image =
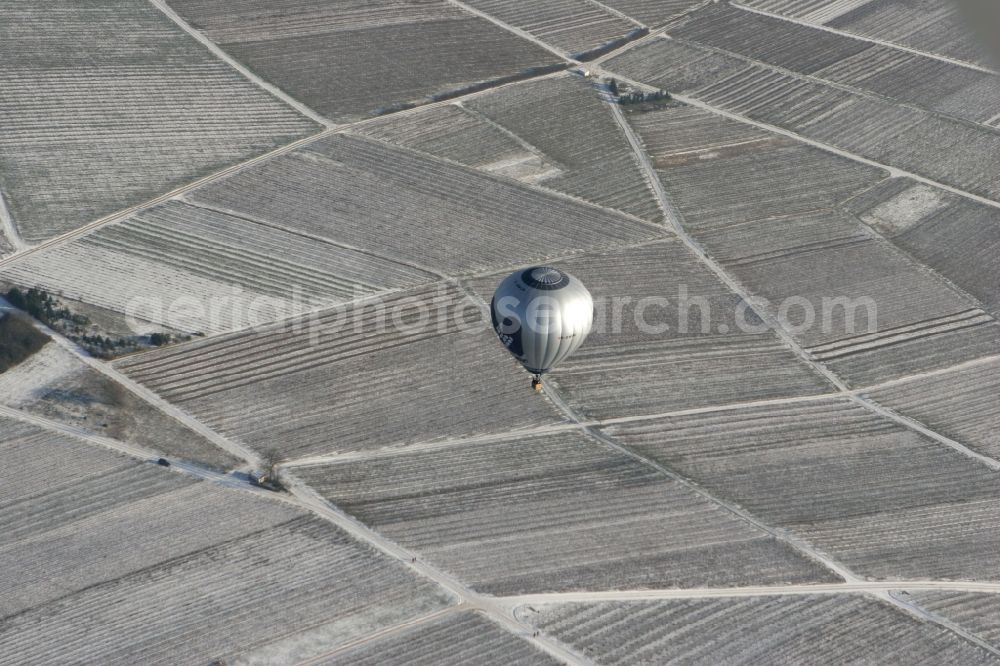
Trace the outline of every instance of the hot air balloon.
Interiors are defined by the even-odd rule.
[[[518,270],[506,277],[496,289],[491,304],[491,317],[494,328],[500,340],[514,357],[533,375],[532,384],[536,391],[542,391],[541,377],[572,353],[582,344],[592,327],[594,308],[592,296],[578,279],[556,268],[541,266]]]

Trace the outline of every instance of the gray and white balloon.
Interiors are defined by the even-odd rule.
[[[499,338],[511,354],[520,361],[528,371],[536,375],[536,389],[541,375],[548,372],[580,347],[591,330],[594,313],[593,299],[586,287],[576,278],[556,268],[541,266],[517,270],[504,279],[496,289],[491,304],[492,323]]]

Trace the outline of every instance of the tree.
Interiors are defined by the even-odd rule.
[[[25,309],[26,301],[23,293],[18,287],[12,287],[5,295],[6,299],[10,302],[10,304],[19,309]]]
[[[264,472],[268,486],[273,489],[280,490],[284,488],[281,477],[280,464],[283,460],[283,456],[280,451],[274,448],[269,448],[262,453],[262,462],[264,466]]]

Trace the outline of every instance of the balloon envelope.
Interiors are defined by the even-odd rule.
[[[504,279],[496,290],[491,303],[491,315],[494,328],[501,341],[514,356],[531,372],[539,375],[549,371],[577,349],[582,344],[592,327],[594,309],[592,296],[578,279],[556,268],[540,266],[516,271]]]

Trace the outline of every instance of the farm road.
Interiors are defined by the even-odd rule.
[[[568,603],[622,601],[640,601],[724,597],[741,597],[857,593],[937,590],[982,593],[1000,593],[1000,583],[987,583],[939,581],[916,581],[868,582],[862,581],[846,583],[728,588],[708,588],[625,590],[600,592],[576,592],[531,594],[503,597],[499,599],[501,603],[510,607],[551,603]]]

